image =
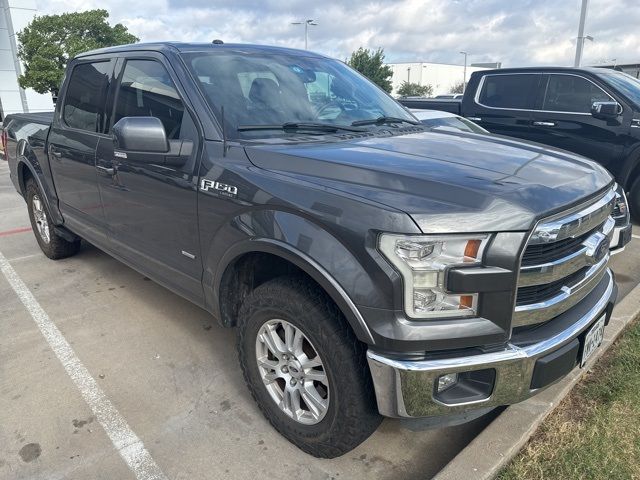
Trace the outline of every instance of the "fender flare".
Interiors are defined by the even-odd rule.
[[[269,238],[252,238],[234,244],[222,257],[213,280],[215,299],[213,307],[215,316],[220,319],[220,303],[219,293],[223,277],[228,268],[235,263],[237,259],[248,253],[266,253],[274,255],[292,263],[311,277],[315,282],[319,284],[336,304],[341,311],[360,340],[369,344],[376,344],[373,336],[357,307],[344,289],[332,276],[328,271],[312,258],[305,253],[284,242]]]
[[[634,171],[640,167],[640,145],[636,145],[629,153],[624,160],[623,166],[619,174],[619,178],[615,178],[621,186],[627,191],[631,188],[633,179],[633,175]]]
[[[57,204],[53,205],[48,194],[48,190],[44,188],[43,179],[42,181],[43,174],[37,170],[29,159],[22,155],[17,158],[16,168],[18,177],[18,183],[21,190],[20,192],[26,202],[26,183],[24,177],[23,168],[27,168],[38,187],[43,194],[45,204],[52,218],[54,224],[59,225],[64,223],[62,215],[58,208]]]

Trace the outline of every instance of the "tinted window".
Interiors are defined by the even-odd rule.
[[[592,103],[596,101],[611,101],[611,97],[600,88],[585,78],[573,75],[568,75],[550,74],[544,95],[542,110],[565,112],[590,113]]]
[[[161,63],[151,60],[131,60],[126,63],[118,93],[116,104],[114,123],[123,117],[144,116],[152,116],[160,119],[164,126],[168,139],[180,139],[180,132],[184,110],[184,106],[172,81],[166,69]]]
[[[638,106],[640,105],[640,81],[628,74],[620,72],[608,72],[604,74],[599,74],[599,77],[620,91],[620,93],[624,95]]]
[[[101,62],[80,64],[74,67],[69,81],[63,109],[63,120],[70,127],[95,132],[103,132],[107,121],[104,106],[109,84],[111,65],[108,61]]]
[[[479,99],[479,103],[486,106],[498,108],[525,109],[530,108],[529,96],[538,81],[540,75],[530,74],[507,75],[489,75],[485,76],[483,86]]]

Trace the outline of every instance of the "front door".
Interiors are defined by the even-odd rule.
[[[623,128],[623,116],[621,115],[615,120],[604,120],[593,117],[590,112],[594,101],[615,101],[611,96],[589,79],[575,74],[565,74],[551,73],[544,76],[536,108],[531,117],[532,133],[531,140],[582,155],[595,160],[606,167],[622,155],[624,141],[618,138],[619,135],[626,135],[627,129]]]
[[[114,99],[113,124],[124,117],[151,116],[161,120],[169,142],[185,140],[193,142],[192,152],[183,167],[140,162],[144,152],[115,152],[113,138],[102,140],[98,146],[96,167],[105,214],[112,246],[127,262],[159,282],[197,303],[202,303],[202,268],[198,232],[197,207],[197,183],[199,135],[194,118],[185,107],[183,98],[169,69],[159,56],[154,58],[125,57]]]

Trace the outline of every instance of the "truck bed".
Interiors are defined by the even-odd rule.
[[[29,121],[31,123],[36,123],[46,125],[52,124],[54,112],[52,111],[50,112],[44,112],[22,113],[6,115],[8,116],[5,120],[5,126],[10,119],[20,119]]]
[[[459,115],[461,114],[461,109],[462,99],[408,99],[401,98],[397,100],[403,105],[409,108],[431,110],[445,111]]]

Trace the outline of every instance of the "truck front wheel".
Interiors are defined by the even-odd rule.
[[[68,257],[77,253],[80,248],[80,239],[71,242],[60,236],[55,231],[54,226],[51,221],[51,217],[47,209],[42,193],[34,180],[30,178],[26,184],[26,198],[31,225],[38,243],[41,249],[46,256],[54,260]]]
[[[278,277],[259,286],[245,300],[239,312],[238,339],[240,362],[247,385],[262,412],[275,429],[302,450],[316,457],[333,458],[344,454],[356,447],[373,433],[381,421],[365,356],[365,347],[357,340],[337,308],[318,286],[303,277]]]

